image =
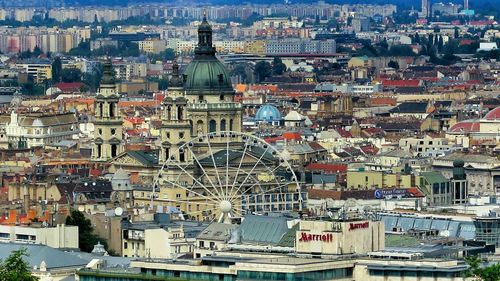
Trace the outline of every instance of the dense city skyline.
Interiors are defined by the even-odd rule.
[[[14,3],[0,0],[0,281],[30,280],[129,281],[159,280],[178,281],[246,281],[269,280],[291,281],[370,280],[441,281],[500,280],[500,17],[497,5],[488,0],[445,3],[434,1],[255,1],[250,4],[220,0],[195,2],[28,0]]]

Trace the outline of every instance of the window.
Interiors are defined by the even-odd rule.
[[[211,133],[216,131],[216,121],[214,120],[210,120],[209,127],[209,132],[211,132]]]
[[[220,95],[220,101],[224,101],[224,95]]]
[[[98,130],[99,135],[102,135],[102,129],[100,127]]]
[[[179,138],[182,139],[184,138],[184,132],[179,132]]]
[[[185,155],[184,151],[180,151],[179,154],[179,160],[180,162],[184,162],[185,160]]]
[[[117,146],[116,144],[112,144],[111,147],[111,157],[115,157],[117,154]]]
[[[124,242],[124,249],[128,249],[128,243],[126,242]]]
[[[116,133],[116,129],[111,129],[110,131],[112,135],[115,135]]]
[[[230,119],[229,124],[229,131],[233,131],[233,119]]]
[[[178,106],[177,109],[177,119],[179,120],[183,120],[183,108],[182,106]]]
[[[114,107],[114,103],[110,103],[109,106],[109,117],[115,117]]]
[[[220,125],[220,130],[222,131],[226,131],[226,120],[224,119],[222,119]]]

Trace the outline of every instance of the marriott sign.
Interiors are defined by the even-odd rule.
[[[319,241],[326,242],[332,242],[333,240],[333,234],[329,233],[325,234],[311,234],[303,232],[302,232],[299,239],[300,242]]]

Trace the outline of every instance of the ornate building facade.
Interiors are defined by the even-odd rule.
[[[226,131],[241,131],[242,125],[242,109],[241,104],[234,102],[234,92],[229,75],[223,64],[215,56],[216,50],[212,43],[212,29],[205,17],[198,29],[198,44],[195,50],[195,56],[193,60],[187,67],[182,75],[179,74],[178,66],[174,64],[172,77],[169,85],[168,94],[163,103],[164,114],[162,120],[160,163],[164,163],[168,159],[184,162],[190,157],[183,152],[178,150],[179,146],[193,138],[211,133],[218,133]]]
[[[120,110],[118,106],[119,96],[116,90],[116,86],[111,61],[108,61],[104,67],[103,77],[101,81],[101,85],[95,99],[94,110],[95,119],[94,124],[95,128],[94,133],[92,156],[92,161],[103,162],[109,161],[123,151],[122,128],[123,121],[121,115]]]

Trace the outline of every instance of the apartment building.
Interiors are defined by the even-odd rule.
[[[123,224],[122,229],[122,255],[125,257],[145,257],[171,259],[184,254],[193,252],[196,240],[196,236],[204,229],[208,226],[208,224],[195,221],[175,221],[171,219],[169,214],[159,213],[155,213],[153,221],[137,222]]]
[[[52,66],[49,60],[35,59],[32,59],[17,63],[15,67],[24,72],[33,77],[33,78],[36,83],[40,83],[46,80],[52,79]]]
[[[77,249],[79,244],[78,235],[78,226],[71,226],[60,224],[54,227],[36,227],[24,226],[4,225],[0,225],[0,242],[15,243],[38,244],[46,245],[55,248],[66,248]]]

